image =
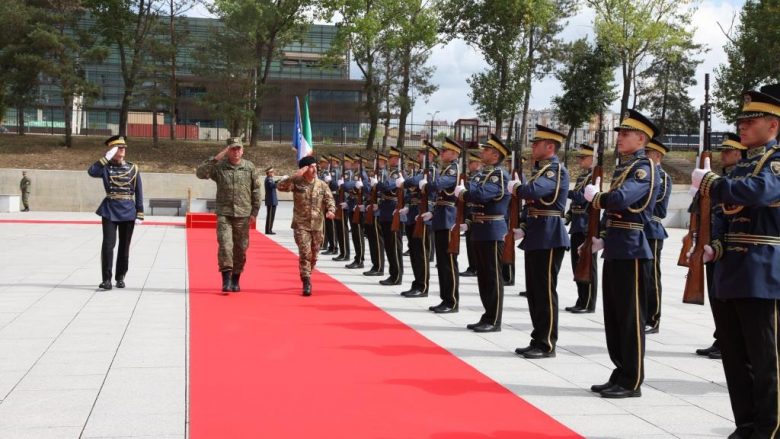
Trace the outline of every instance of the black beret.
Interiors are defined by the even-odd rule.
[[[315,164],[316,164],[316,159],[312,156],[306,156],[301,159],[298,162],[299,169],[302,168]]]

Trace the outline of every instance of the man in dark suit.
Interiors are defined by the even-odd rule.
[[[264,184],[265,194],[265,202],[267,214],[265,224],[265,235],[272,235],[276,233],[272,231],[275,216],[276,208],[278,204],[276,182],[274,179],[274,173],[275,171],[273,167],[270,167],[265,170],[266,176]]]

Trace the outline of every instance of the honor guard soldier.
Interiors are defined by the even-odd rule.
[[[96,212],[102,219],[103,240],[101,250],[101,262],[102,280],[99,289],[112,290],[113,251],[117,240],[117,231],[119,236],[115,277],[117,288],[125,288],[124,279],[128,270],[130,245],[135,225],[142,225],[144,218],[142,182],[139,169],[135,164],[125,161],[127,145],[125,139],[120,136],[112,136],[104,142],[109,149],[102,158],[89,167],[87,173],[94,178],[101,178],[106,195]]]
[[[341,211],[341,217],[335,219],[336,235],[339,248],[339,254],[332,259],[335,261],[346,261],[350,259],[349,226],[350,218],[348,212],[348,205],[346,197],[346,192],[343,187],[344,183],[351,180],[352,176],[351,165],[354,161],[352,157],[345,153],[340,167],[341,172],[336,182],[335,199],[337,204],[336,209]],[[345,196],[343,200],[338,195],[343,192]]]
[[[378,219],[385,249],[388,268],[389,277],[380,281],[380,285],[400,285],[402,281],[403,271],[401,232],[392,230],[393,217],[397,206],[397,181],[402,178],[402,171],[400,163],[401,151],[394,147],[390,147],[388,154],[388,171],[382,175],[378,182],[378,206],[379,214]]]
[[[574,271],[579,261],[579,255],[577,248],[584,243],[588,232],[588,221],[591,208],[591,204],[584,197],[584,186],[591,181],[594,156],[594,148],[587,144],[581,144],[576,154],[576,158],[580,171],[573,190],[569,191],[568,197],[571,201],[570,208],[566,215],[566,221],[570,223],[569,233],[572,251],[570,253],[572,270]],[[591,282],[576,282],[578,297],[574,306],[566,307],[565,310],[572,313],[594,313],[597,301],[598,281],[597,258],[593,257],[590,272]]]
[[[510,152],[496,135],[490,134],[487,144],[482,145],[481,157],[483,164],[482,172],[477,177],[468,182],[466,186],[459,184],[453,192],[456,197],[463,196],[466,203],[472,203],[471,222],[469,226],[476,259],[479,294],[485,311],[478,322],[466,326],[476,332],[497,332],[501,330],[501,324],[504,290],[503,279],[501,275],[501,257],[503,252],[504,240],[507,231],[506,214],[511,196],[506,190],[506,184],[509,179],[508,174],[499,166]]]
[[[340,160],[331,154],[327,158],[327,169],[321,173],[321,178],[328,186],[335,201],[338,192],[338,186],[337,184],[340,174],[338,167]],[[339,253],[339,246],[336,229],[336,219],[325,218],[325,237],[327,244],[327,249],[321,253],[325,255],[335,255]]]
[[[357,156],[352,163],[352,171],[351,178],[344,183],[344,191],[348,194],[347,201],[348,204],[346,213],[351,226],[351,236],[355,254],[353,262],[344,266],[349,269],[355,269],[364,268],[365,247],[364,230],[365,195],[362,188],[369,187],[368,176],[364,169],[364,158]],[[358,200],[358,193],[361,193],[362,200]],[[357,217],[357,221],[352,220]]]
[[[719,148],[720,156],[720,161],[723,167],[721,174],[727,178],[731,178],[733,172],[736,168],[737,163],[744,158],[747,147],[741,144],[741,140],[738,135],[731,133],[726,133]],[[721,359],[722,356],[716,328],[713,335],[714,341],[710,347],[695,350],[697,355],[706,356],[712,359]],[[718,262],[712,261],[706,264],[706,271],[709,302],[712,309],[714,299],[713,286],[714,278],[714,265]],[[712,205],[712,217],[716,218],[722,214],[722,205]]]
[[[646,155],[654,163],[656,172],[660,181],[660,185],[651,221],[646,224],[645,229],[646,236],[653,253],[653,261],[646,265],[647,272],[645,276],[647,283],[645,288],[646,296],[646,333],[651,334],[658,333],[660,324],[662,292],[661,269],[661,254],[663,247],[663,242],[668,236],[662,222],[666,217],[673,184],[671,178],[664,170],[661,165],[661,161],[669,149],[657,139],[651,139],[646,148]]]
[[[471,238],[471,231],[468,227],[464,235],[468,264],[467,269],[460,273],[460,277],[472,277],[476,276],[476,259]],[[468,165],[468,181],[476,181],[481,172],[482,165],[482,161],[478,150],[469,150],[467,155]],[[474,203],[466,203],[464,215],[467,228],[471,221],[471,211]]]
[[[604,323],[608,351],[615,368],[606,383],[592,386],[591,390],[606,398],[640,397],[644,374],[645,332],[645,265],[651,263],[652,253],[644,231],[646,224],[650,221],[660,182],[654,164],[645,156],[645,147],[657,131],[655,124],[635,110],[627,110],[619,127],[614,128],[618,133],[616,150],[620,155],[620,161],[613,174],[610,191],[599,192],[598,184],[587,184],[584,191],[586,200],[591,201],[595,209],[603,209],[601,238],[593,238],[592,251],[596,252],[602,249],[604,261],[602,283]]]
[[[277,194],[276,181],[274,178],[274,173],[275,171],[273,167],[270,167],[265,170],[266,176],[264,183],[266,212],[265,231],[265,235],[272,235],[276,234],[272,230],[275,217],[275,214],[278,203],[278,198]]]
[[[516,349],[516,353],[530,359],[555,357],[555,349],[558,336],[558,307],[557,278],[565,252],[569,248],[570,242],[563,220],[569,185],[568,171],[558,158],[557,154],[565,138],[564,134],[542,125],[536,125],[536,135],[532,139],[531,152],[535,165],[531,178],[523,185],[517,177],[508,183],[508,191],[526,201],[519,223],[519,228],[514,230],[515,239],[521,239],[520,248],[525,251],[525,272],[527,299],[533,327],[531,341],[527,347]]]
[[[779,408],[780,392],[778,345],[778,301],[780,297],[780,251],[780,148],[776,140],[780,131],[780,83],[744,93],[742,110],[736,118],[742,145],[747,147],[746,156],[729,176],[720,177],[709,170],[709,163],[692,173],[692,188],[711,197],[712,205],[722,204],[722,212],[713,218],[711,246],[705,247],[705,261],[715,260],[713,313],[736,429],[728,438],[776,438],[780,429]]]
[[[421,182],[425,177],[425,169],[421,168],[415,175],[408,179],[404,179],[403,183],[409,194],[405,213],[406,217],[405,230],[409,244],[410,255],[410,262],[414,276],[410,289],[400,293],[405,297],[427,297],[429,292],[430,270],[430,260],[431,244],[430,233],[432,213],[432,194],[428,192],[427,197],[423,199],[423,190],[419,188]],[[430,142],[423,140],[424,145],[418,152],[418,159],[420,163],[428,163],[428,182],[435,181],[437,172],[433,161],[439,154],[439,150]],[[423,222],[422,233],[420,237],[415,237],[414,232],[417,220],[417,216],[421,214],[420,207],[424,202],[427,208],[422,218]]]
[[[441,149],[440,158],[442,162],[442,170],[439,176],[428,184],[428,180],[422,179],[419,184],[421,189],[428,185],[428,191],[436,196],[432,220],[432,226],[435,236],[434,240],[437,263],[436,267],[439,281],[441,303],[428,308],[435,313],[453,313],[458,311],[459,299],[459,273],[457,255],[448,253],[450,234],[450,230],[455,226],[457,197],[454,196],[454,189],[459,180],[459,166],[458,157],[465,161],[465,151],[459,143],[446,136]]]
[[[372,219],[366,218],[365,225],[365,231],[369,246],[369,253],[371,261],[371,269],[362,274],[366,276],[384,276],[385,257],[382,233],[378,217],[379,213],[378,204],[380,196],[379,184],[380,180],[384,181],[388,178],[386,169],[388,158],[383,154],[376,154],[376,165],[374,174],[369,177],[370,188],[365,189],[364,197],[367,204],[373,202],[371,198],[376,194],[376,204],[372,205],[370,214]]]
[[[22,196],[22,203],[23,207],[22,212],[30,212],[29,205],[29,200],[31,189],[31,179],[27,176],[27,172],[23,170],[22,174],[22,178],[20,181],[20,189]]]
[[[246,258],[246,251],[249,245],[249,225],[257,216],[260,208],[261,196],[260,179],[254,164],[243,158],[243,146],[239,138],[230,138],[226,148],[214,156],[203,162],[196,170],[196,176],[201,179],[211,179],[217,184],[216,203],[218,251],[218,263],[222,278],[222,290],[224,294],[240,291],[240,276],[244,269]]]

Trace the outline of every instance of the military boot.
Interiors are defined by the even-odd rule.
[[[303,285],[303,296],[310,296],[312,287],[311,282],[309,277],[304,277],[303,279],[302,277]]]
[[[232,281],[232,286],[231,290],[234,292],[240,292],[240,287],[239,282],[241,273],[233,273],[231,283]]]
[[[222,278],[222,289],[223,295],[226,295],[230,290],[231,292],[231,276],[232,272],[228,270],[221,272]]]
[[[116,287],[119,288],[125,288],[124,276],[117,276],[116,283]]]

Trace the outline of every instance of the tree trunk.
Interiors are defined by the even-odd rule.
[[[72,145],[72,123],[73,101],[73,95],[69,95],[67,96],[63,96],[64,105],[63,108],[65,131],[65,139],[64,146],[69,149]]]
[[[570,148],[570,146],[572,139],[572,135],[575,130],[574,126],[570,126],[568,131],[564,149],[564,166],[568,167],[568,160]]]
[[[664,82],[662,101],[660,120],[657,121],[658,130],[659,130],[656,136],[660,136],[666,132],[665,124],[666,126],[666,120],[667,100],[669,92],[668,90],[669,86],[668,74],[668,65],[667,63],[664,73],[663,84]]]
[[[501,94],[504,93],[508,79],[508,67],[506,59],[501,61],[499,75],[500,73],[499,84],[499,88],[498,92]],[[500,138],[502,137],[503,126],[503,116],[506,108],[502,107],[500,108],[496,108],[494,115],[496,127],[495,128],[495,135]]]
[[[523,147],[526,146],[527,138],[527,129],[528,131],[527,123],[530,100],[532,78],[534,62],[533,64],[534,46],[534,34],[532,31],[529,36],[528,53],[528,57],[529,65],[528,65],[524,81],[525,89],[525,93],[523,103],[523,107],[521,128],[520,137],[519,139]]]
[[[153,145],[154,148],[157,148],[159,145],[159,132],[157,117],[158,113],[155,108],[152,112],[152,118],[153,116],[152,123]]]
[[[632,79],[629,68],[625,60],[622,64],[623,88],[621,98],[620,118],[622,122],[622,115],[626,113],[631,87],[631,81]]]
[[[175,48],[171,52],[171,62],[170,95],[170,108],[169,106],[170,118],[169,126],[170,128],[170,140],[176,140],[176,120],[178,99],[177,98],[177,80],[176,76],[177,68],[177,57],[175,32],[174,7],[174,0],[170,0],[170,37],[171,45]]]
[[[508,146],[510,150],[515,150],[512,146],[512,142],[513,136],[512,127],[513,127],[515,123],[516,111],[513,111],[510,116],[508,127],[508,132],[506,141],[506,145]]]
[[[121,136],[126,136],[127,131],[128,117],[129,110],[132,92],[132,85],[126,83],[121,104],[120,111],[119,130],[118,134]]]
[[[410,84],[410,68],[409,68],[411,53],[411,48],[407,47],[404,48],[402,68],[402,79],[401,86],[399,93],[400,110],[399,115],[399,132],[397,142],[397,148],[403,151],[406,129],[406,119],[410,111],[411,103],[409,98]]]
[[[22,107],[17,107],[17,134],[21,136],[26,134],[25,133],[25,123],[24,108]]]
[[[252,129],[250,145],[256,146],[259,139],[262,113],[263,107],[263,98],[265,87],[269,74],[275,43],[275,35],[272,34],[269,38],[264,55],[259,50],[263,47],[258,44],[258,65],[263,64],[263,73],[254,79],[257,88],[255,104],[252,123]],[[259,76],[259,85],[258,83]]]
[[[369,59],[367,70],[365,90],[366,94],[366,108],[369,118],[369,131],[366,142],[366,149],[372,149],[375,141],[378,124],[380,102],[374,84],[373,62]]]

